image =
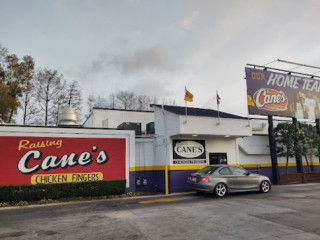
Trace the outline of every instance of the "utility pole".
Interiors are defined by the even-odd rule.
[[[277,158],[275,142],[273,127],[273,118],[272,116],[268,116],[268,133],[269,139],[270,153],[272,165],[272,181],[274,185],[278,185],[280,184],[279,175],[278,163]]]

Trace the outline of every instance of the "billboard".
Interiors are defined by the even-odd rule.
[[[118,179],[126,179],[126,142],[125,138],[84,138],[50,137],[12,136],[0,136],[0,168],[1,172],[0,177],[0,185],[34,184],[45,183],[54,183],[75,182]]]
[[[320,81],[312,78],[304,78],[300,76],[252,68],[245,68],[247,85],[248,108],[249,114],[260,115],[290,117],[295,117],[299,119],[313,119],[320,118]]]

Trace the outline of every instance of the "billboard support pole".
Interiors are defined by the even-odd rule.
[[[320,135],[320,120],[318,119],[316,119],[316,126],[317,134]],[[319,161],[320,163],[320,156],[318,156]]]
[[[273,127],[273,118],[272,116],[268,116],[268,131],[269,141],[270,151],[272,166],[272,181],[274,185],[278,185],[280,184],[279,175],[278,163],[277,158],[275,142]]]
[[[318,119],[316,119],[316,127],[317,133],[319,136],[320,132],[320,120]]]
[[[304,171],[303,167],[302,160],[301,156],[297,156],[295,157],[296,159],[296,163],[297,173],[301,173],[301,182],[303,183],[307,182],[305,180]],[[293,123],[294,126],[297,127],[297,118],[293,117],[292,119]],[[294,145],[295,148],[297,144],[297,143],[295,140]]]

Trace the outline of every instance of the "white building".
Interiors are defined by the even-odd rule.
[[[198,170],[209,164],[225,163],[244,167],[253,171],[257,171],[271,177],[272,173],[268,133],[267,129],[268,125],[267,120],[249,120],[248,118],[222,112],[219,113],[220,119],[217,111],[209,109],[191,108],[187,108],[187,117],[185,107],[153,105],[154,112],[127,111],[106,109],[94,109],[92,116],[87,120],[85,126],[90,127],[101,127],[102,122],[106,119],[110,122],[115,121],[114,127],[121,122],[141,122],[142,127],[154,120],[155,134],[146,136],[147,135],[136,136],[135,153],[135,167],[130,168],[131,183],[135,180],[137,190],[152,190],[157,189],[161,190],[165,189],[165,178],[166,168],[168,171],[168,175],[167,179],[170,191],[180,191],[185,189],[185,185],[186,179],[189,174]],[[278,158],[280,168],[285,167],[285,159]],[[295,159],[290,159],[291,166],[295,166]],[[191,149],[197,149],[198,153],[192,153]],[[113,120],[114,116],[118,119]]]
[[[151,122],[154,122],[154,115],[153,111],[139,111],[119,109],[97,108],[92,108],[92,112],[83,125],[84,127],[105,128],[116,128],[123,123],[129,122],[134,123],[141,123],[141,127],[142,133],[146,133],[146,125]]]
[[[0,164],[3,169],[10,168],[0,179],[4,184],[11,184],[10,180],[17,184],[29,184],[31,175],[22,175],[17,170],[17,161],[20,161],[26,144],[30,144],[28,151],[38,150],[51,158],[59,158],[63,155],[73,156],[75,162],[78,155],[80,164],[73,168],[74,162],[70,159],[70,166],[65,169],[55,165],[57,162],[51,162],[48,166],[52,168],[49,172],[39,172],[43,174],[65,177],[68,172],[77,171],[73,174],[100,174],[105,179],[112,179],[116,176],[126,180],[128,191],[168,190],[172,192],[186,190],[186,180],[189,174],[198,170],[210,164],[227,164],[241,166],[268,176],[272,179],[272,167],[270,153],[268,133],[268,122],[264,119],[252,119],[222,112],[209,109],[187,108],[187,117],[185,107],[153,105],[153,111],[141,111],[106,109],[95,108],[84,124],[84,128],[76,127],[28,127],[5,125],[0,126],[0,139],[2,143],[3,153],[8,154],[0,158]],[[24,167],[31,168],[39,162],[36,158],[30,161],[26,159]],[[278,158],[279,172],[284,172],[286,159]],[[290,159],[290,170],[295,173],[296,167],[296,159]],[[60,146],[44,145],[47,141],[61,142]],[[107,157],[101,166],[99,157],[104,151]],[[319,168],[319,161],[314,161],[313,165],[315,169]],[[137,131],[137,126],[143,131]],[[86,166],[89,160],[90,165]]]

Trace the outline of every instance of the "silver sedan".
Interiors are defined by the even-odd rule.
[[[212,193],[219,197],[223,197],[228,193],[234,192],[251,191],[259,191],[263,193],[268,193],[271,189],[271,183],[269,178],[265,176],[257,174],[250,173],[250,172],[240,167],[224,165],[209,165],[195,173],[189,175],[187,183],[187,187],[192,190],[199,192]]]

